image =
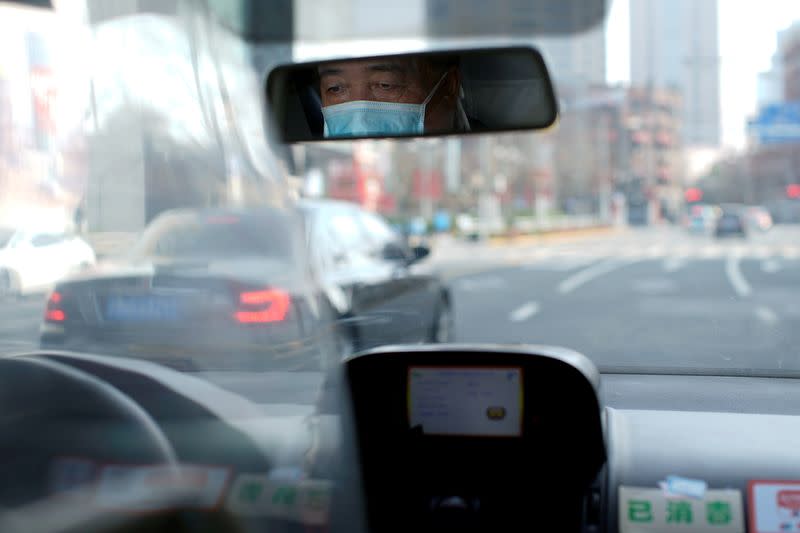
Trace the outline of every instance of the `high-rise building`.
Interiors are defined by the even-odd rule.
[[[478,36],[496,33],[516,39],[531,39],[532,28],[537,28],[533,42],[541,51],[550,70],[557,82],[571,86],[604,84],[606,77],[606,63],[605,24],[595,22],[601,20],[603,3],[599,2],[584,3],[570,2],[531,2],[527,0],[495,0],[491,3],[491,10],[486,10],[487,0],[424,0],[427,31],[430,36]],[[557,37],[565,31],[551,31],[554,28],[568,29],[574,33],[567,37]],[[415,4],[406,0],[400,4],[404,5]]]
[[[559,85],[604,85],[606,80],[606,39],[605,24],[601,24],[581,34],[565,37],[544,38],[535,43],[542,53],[549,69]]]
[[[800,21],[795,21],[791,25],[777,33],[776,40],[776,50],[771,59],[771,66],[769,70],[759,73],[757,84],[757,103],[759,109],[779,102],[800,100]]]
[[[786,101],[800,101],[800,21],[796,21],[790,26],[784,30],[778,33],[778,61],[780,65],[779,71],[781,76],[783,95]]]
[[[691,146],[717,146],[720,142],[720,107],[719,92],[720,80],[718,30],[718,0],[630,0],[630,81],[633,86],[677,89],[683,96],[683,128],[684,144]]]

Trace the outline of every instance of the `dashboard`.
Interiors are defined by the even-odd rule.
[[[379,533],[415,529],[423,531],[512,531],[528,529],[534,515],[536,525],[547,530],[578,530],[585,492],[606,461],[600,410],[596,395],[597,373],[583,356],[565,349],[549,348],[522,350],[468,346],[378,348],[377,349],[345,362],[346,379],[353,411],[355,442],[362,473],[369,530]]]
[[[568,350],[548,347],[460,346],[414,346],[383,348],[349,359],[331,389],[340,401],[302,414],[280,415],[212,383],[148,363],[62,353],[30,355],[87,374],[132,399],[163,433],[180,462],[227,466],[233,474],[227,485],[227,507],[247,516],[247,530],[264,531],[308,529],[308,516],[278,514],[268,505],[265,515],[232,503],[244,479],[268,479],[263,473],[286,472],[300,464],[307,472],[303,482],[330,493],[325,512],[314,515],[315,526],[326,523],[331,531],[466,531],[523,530],[609,532],[658,531],[800,531],[800,390],[795,379],[672,375],[600,374],[587,358]],[[27,381],[25,388],[36,398],[35,382]]]

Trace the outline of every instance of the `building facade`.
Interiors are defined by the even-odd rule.
[[[632,86],[677,89],[683,98],[683,138],[687,145],[716,146],[720,144],[720,68],[718,34],[718,0],[630,0],[630,79]]]

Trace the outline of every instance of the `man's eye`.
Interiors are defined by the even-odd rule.
[[[329,86],[325,91],[329,94],[339,94],[342,90],[342,86],[338,85],[333,85],[335,86]]]

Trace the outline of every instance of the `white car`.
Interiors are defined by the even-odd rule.
[[[61,231],[41,230],[9,229],[0,228],[0,295],[18,295],[47,290],[58,280],[71,273],[95,265],[96,257],[92,247],[78,236]]]

